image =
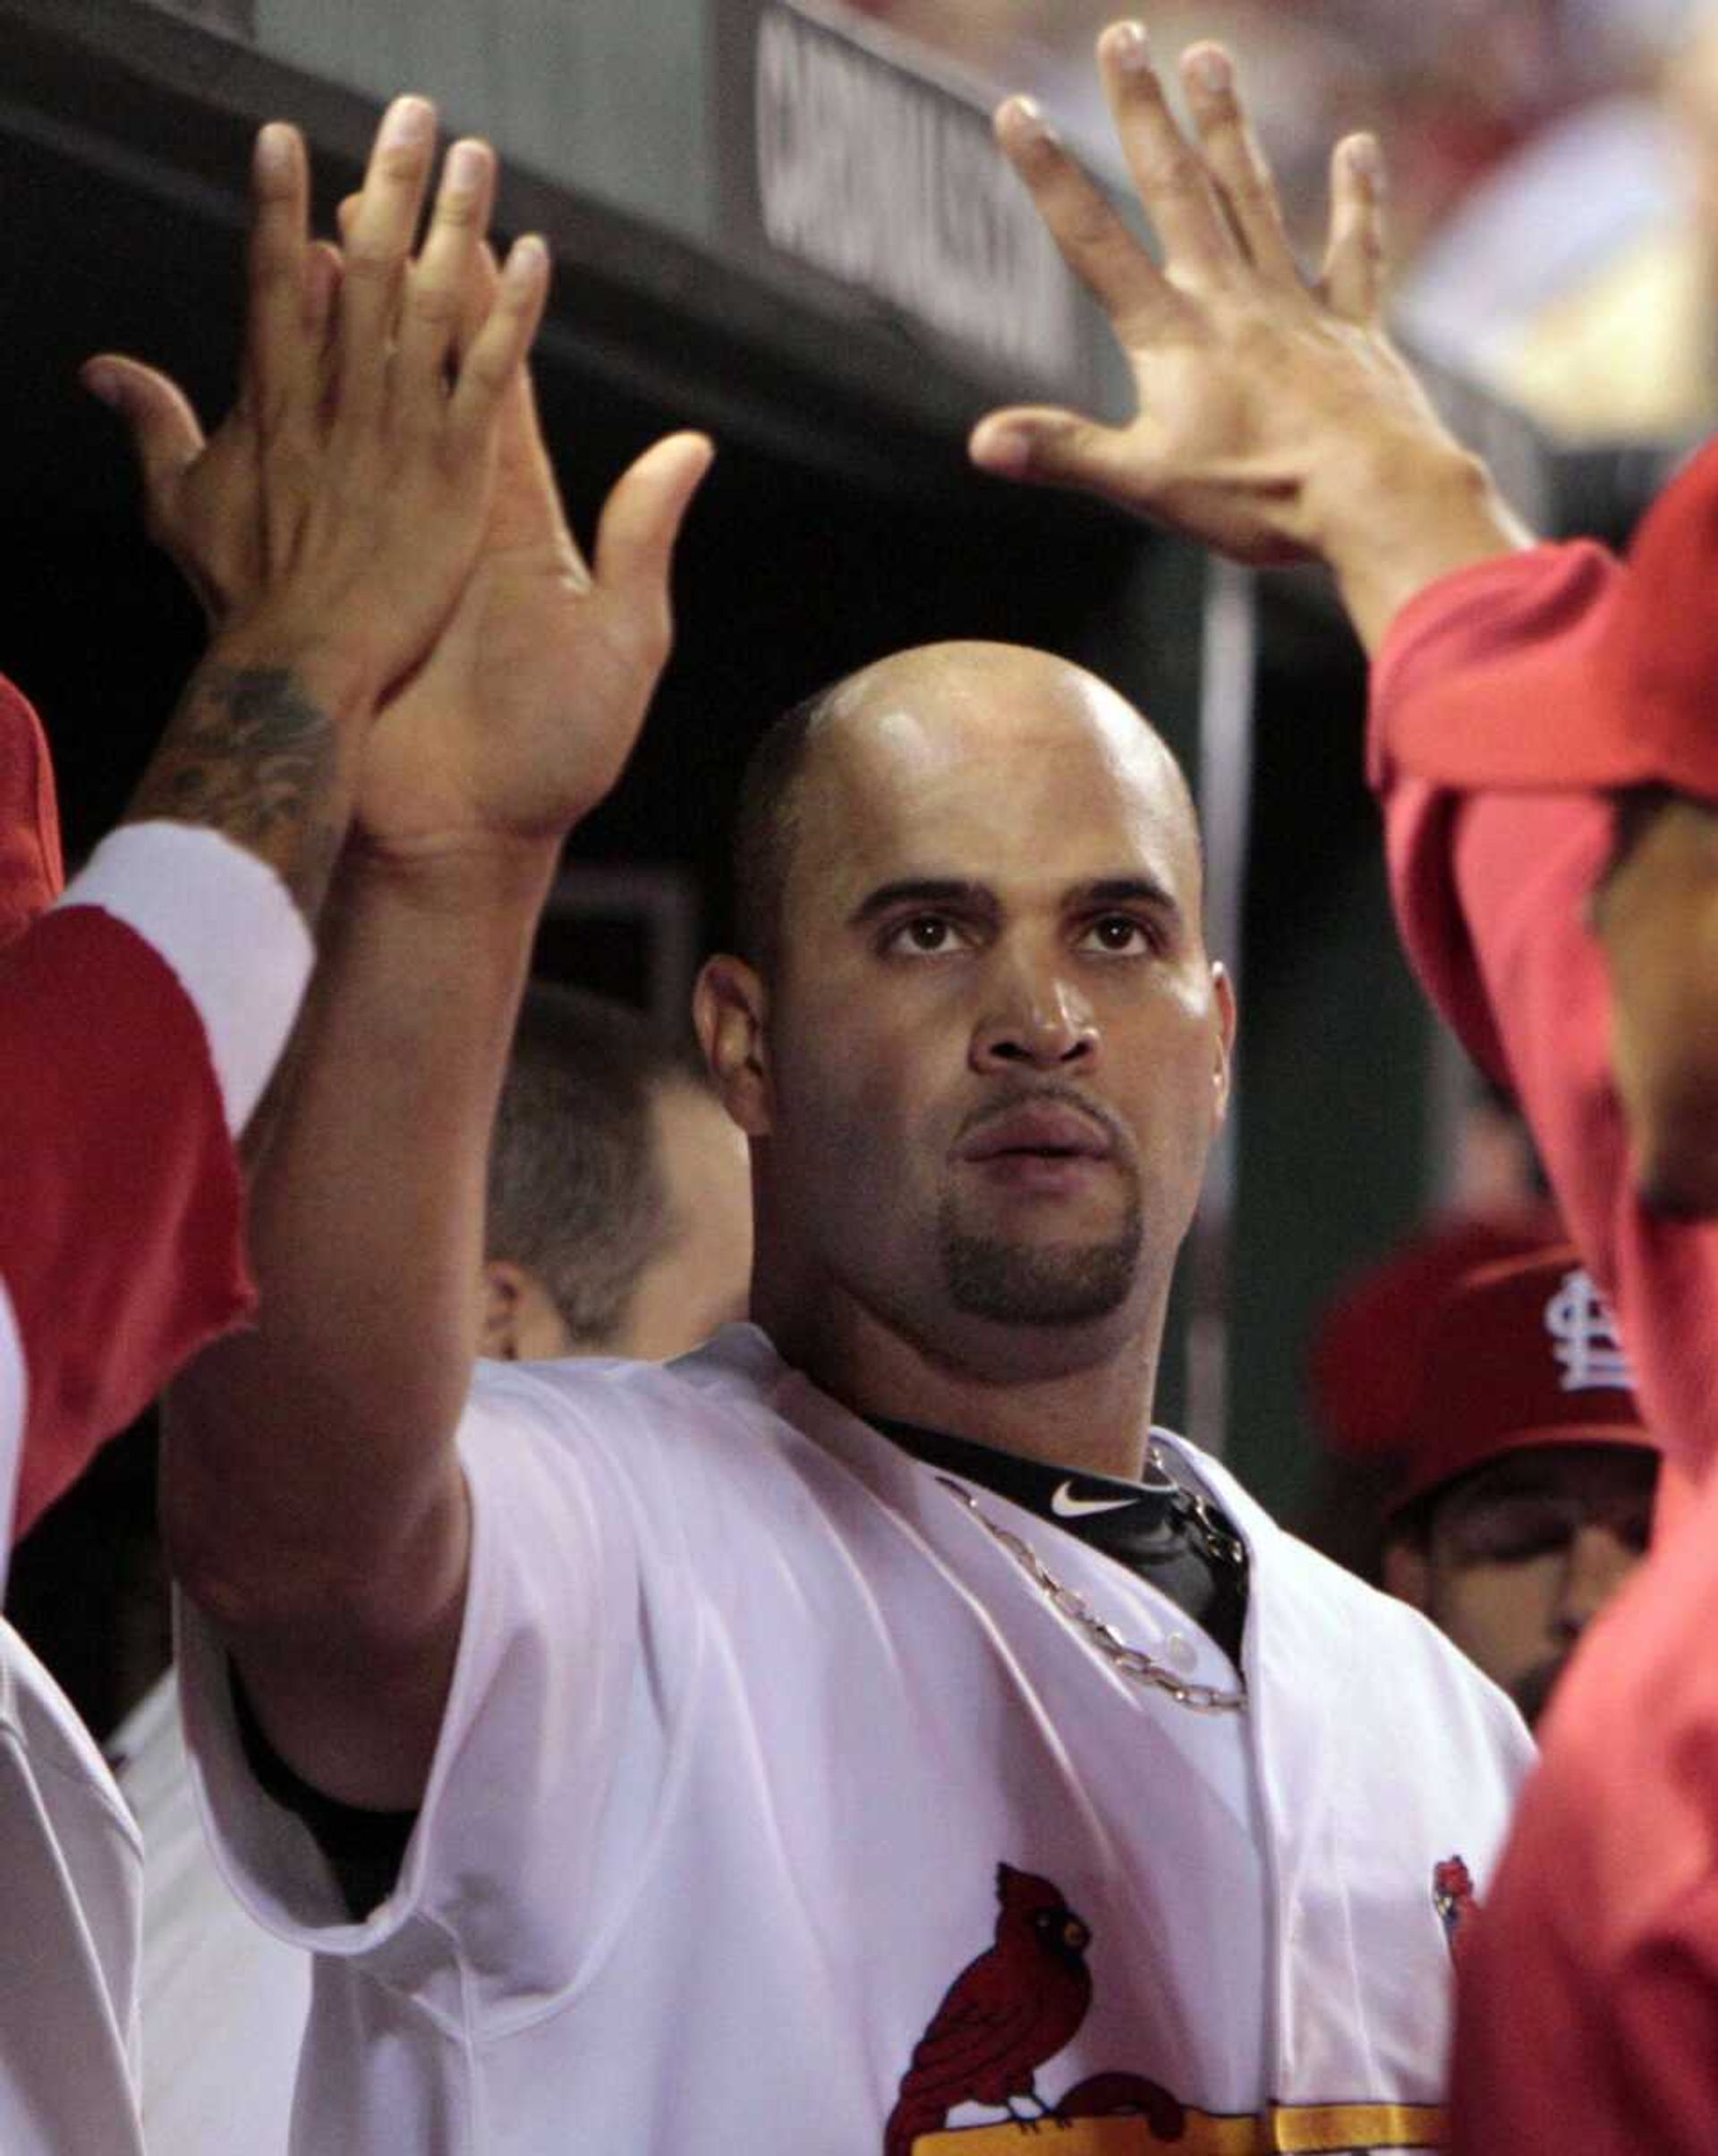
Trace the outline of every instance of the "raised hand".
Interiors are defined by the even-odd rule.
[[[1381,324],[1384,265],[1382,158],[1370,137],[1349,137],[1334,152],[1329,246],[1317,280],[1303,277],[1287,239],[1273,182],[1237,94],[1228,54],[1209,43],[1191,49],[1181,67],[1197,134],[1189,141],[1173,118],[1142,26],[1121,22],[1099,39],[1099,64],[1126,161],[1163,251],[1157,263],[1027,101],[1012,99],[998,112],[997,134],[1070,267],[1103,305],[1134,374],[1139,410],[1128,424],[1113,428],[1073,412],[1026,407],[989,414],[972,437],[974,461],[1002,477],[1091,490],[1144,513],[1241,560],[1263,564],[1321,556],[1336,565],[1366,634],[1426,575],[1520,542],[1480,469],[1446,433]],[[1364,565],[1382,548],[1392,572],[1382,580]]]
[[[307,236],[308,173],[296,131],[276,123],[261,131],[257,148],[246,352],[240,396],[227,424],[205,446],[191,409],[166,378],[111,357],[91,362],[85,379],[123,408],[136,434],[153,530],[186,566],[225,633],[298,634],[339,649],[379,692],[420,661],[464,586],[489,519],[502,403],[518,379],[544,303],[549,262],[540,240],[521,240],[492,289],[482,322],[455,350],[473,267],[489,219],[496,168],[486,144],[462,140],[448,154],[421,251],[411,251],[434,156],[434,108],[412,97],[392,106],[377,137],[343,264]]]
[[[356,814],[361,834],[373,849],[413,853],[557,839],[613,785],[633,745],[671,643],[669,573],[677,529],[713,454],[704,437],[678,434],[654,444],[617,482],[601,514],[589,564],[569,530],[540,428],[530,379],[522,373],[503,401],[496,489],[477,564],[454,613],[423,666],[384,711],[366,746]],[[467,302],[467,325],[481,319],[496,272],[480,259]]]
[[[543,301],[548,260],[539,242],[523,242],[455,351],[457,327],[482,241],[493,185],[493,157],[483,144],[460,144],[449,159],[422,253],[410,256],[433,151],[434,112],[422,99],[402,99],[380,131],[354,218],[350,268],[307,237],[308,180],[301,140],[279,123],[262,129],[256,146],[245,363],[235,412],[208,445],[186,401],[166,379],[123,359],[91,361],[85,378],[130,418],[142,460],[153,526],[189,565],[219,625],[130,805],[128,821],[166,818],[211,827],[268,861],[314,916],[350,821],[356,753],[382,692],[420,661],[465,582],[489,514],[502,403],[517,385]]]
[[[412,852],[557,837],[613,785],[634,739],[670,642],[668,573],[676,529],[712,454],[702,437],[677,435],[654,446],[617,483],[600,520],[593,562],[587,566],[568,530],[539,428],[528,375],[519,365],[498,393],[494,413],[495,472],[472,567],[420,666],[403,679],[367,744],[358,778],[357,828],[373,848]],[[252,360],[234,410],[207,440],[177,386],[137,361],[108,355],[90,363],[85,378],[118,406],[133,433],[152,535],[179,564],[218,629],[256,606],[266,565],[256,541],[270,415]],[[397,253],[364,266],[378,243],[370,185],[342,207],[342,247],[299,241],[279,279],[279,313],[286,314],[292,274],[303,339],[321,351],[325,403],[339,412],[338,348],[327,337],[354,276],[374,277]],[[421,262],[442,269],[427,295],[463,374],[478,364],[509,282],[481,245],[464,246],[456,284],[450,250],[437,251],[434,226]],[[275,267],[259,249],[253,253],[253,290],[276,286]],[[474,241],[489,200],[487,181],[463,230]]]

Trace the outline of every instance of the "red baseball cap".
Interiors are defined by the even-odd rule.
[[[64,876],[55,790],[47,744],[38,719],[30,704],[9,681],[0,675],[0,946],[13,939],[61,893]]]
[[[1641,1420],[1634,1397],[1632,1375],[1611,1311],[1571,1245],[1561,1244],[1529,1256],[1492,1262],[1468,1272],[1449,1293],[1431,1325],[1405,1439],[1406,1480],[1391,1504],[1395,1511],[1498,1456],[1538,1446],[1607,1443],[1660,1449]]]
[[[1550,1204],[1538,1204],[1447,1216],[1418,1232],[1384,1258],[1347,1281],[1317,1325],[1307,1353],[1307,1379],[1317,1422],[1325,1439],[1339,1454],[1356,1459],[1399,1458],[1419,1394],[1429,1332],[1454,1286],[1481,1266],[1541,1251],[1565,1239],[1561,1219]]]
[[[1452,613],[1444,583],[1420,623],[1415,600],[1405,609],[1382,672],[1386,677],[1411,647],[1459,622],[1466,649],[1487,612],[1495,615],[1501,649],[1491,665],[1467,672],[1459,710],[1442,699],[1409,699],[1392,717],[1388,750],[1418,777],[1460,786],[1587,790],[1661,783],[1699,798],[1718,799],[1718,440],[1690,458],[1640,522],[1622,567],[1603,548],[1586,541],[1561,547],[1556,571],[1527,584],[1488,562],[1458,574],[1471,581],[1467,605]],[[1547,766],[1547,727],[1529,721],[1548,714],[1554,718],[1554,764]]]

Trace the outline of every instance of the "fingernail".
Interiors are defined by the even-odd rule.
[[[293,148],[292,130],[285,123],[270,123],[260,130],[257,138],[255,154],[257,170],[260,174],[276,176],[284,174],[290,166]]]
[[[387,109],[378,136],[378,146],[389,149],[419,147],[433,134],[435,117],[434,108],[428,99],[415,96],[406,96],[395,99]]]
[[[508,255],[504,274],[510,282],[519,285],[527,285],[534,282],[547,267],[549,257],[547,246],[540,235],[527,234],[515,241]]]
[[[1127,72],[1141,72],[1150,69],[1152,63],[1152,51],[1149,38],[1143,22],[1129,19],[1114,25],[1106,32],[1103,42],[1106,54],[1118,66]]]
[[[1231,88],[1233,78],[1232,68],[1228,55],[1217,47],[1204,47],[1189,55],[1187,65],[1190,77],[1200,89],[1213,94],[1222,93]]]
[[[1052,132],[1042,107],[1036,99],[1028,96],[1018,96],[1009,100],[1005,109],[1014,131],[1022,137],[1048,139]]]
[[[487,148],[478,141],[466,140],[455,143],[448,153],[444,177],[444,186],[449,192],[475,193],[484,182],[489,161]]]
[[[1351,139],[1347,150],[1348,162],[1352,172],[1364,182],[1375,186],[1382,179],[1384,168],[1382,149],[1375,138],[1369,135],[1360,135]]]

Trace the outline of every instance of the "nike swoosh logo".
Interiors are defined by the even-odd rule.
[[[1114,1499],[1089,1499],[1074,1496],[1071,1481],[1064,1481],[1051,1495],[1050,1508],[1055,1516],[1071,1519],[1128,1507],[1139,1500],[1132,1497]]]

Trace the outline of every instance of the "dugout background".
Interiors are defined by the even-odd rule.
[[[575,844],[579,863],[635,870],[683,899],[682,942],[719,940],[727,905],[721,837],[748,743],[787,702],[884,649],[953,634],[1042,643],[1093,667],[1144,706],[1197,770],[1207,567],[1191,553],[1103,510],[981,480],[964,462],[965,430],[989,404],[1025,394],[1119,408],[1102,325],[1035,258],[1025,194],[986,191],[981,110],[957,82],[918,82],[889,47],[851,47],[798,0],[435,0],[409,9],[298,0],[0,0],[0,437],[9,535],[0,659],[41,707],[55,748],[69,846],[85,848],[116,816],[200,645],[197,613],[141,535],[128,456],[115,420],[75,387],[78,361],[109,347],[164,365],[213,418],[234,378],[245,166],[256,123],[282,113],[309,134],[324,214],[353,182],[381,92],[408,86],[438,96],[447,126],[490,133],[508,165],[499,223],[547,230],[560,264],[539,369],[546,429],[582,535],[609,480],[656,433],[686,422],[711,429],[721,452],[681,551],[678,649],[633,769]],[[1257,653],[1248,853],[1217,864],[1241,902],[1242,1051],[1231,1190],[1206,1218],[1190,1287],[1225,1378],[1221,1434],[1230,1458],[1265,1501],[1293,1517],[1309,1485],[1298,1366],[1306,1320],[1337,1280],[1408,1227],[1442,1176],[1430,1031],[1390,933],[1374,813],[1361,785],[1362,669],[1346,631],[1316,581],[1287,577],[1240,595]],[[58,1576],[59,1622],[95,1634],[109,1562],[91,1519],[144,1502],[138,1467],[121,1459],[21,1557],[15,1602]],[[865,191],[863,156],[891,133],[978,211],[902,234],[914,204],[891,203],[889,235],[840,222]],[[647,1001],[652,932],[622,918],[607,935],[557,924],[545,963]],[[1186,1411],[1184,1292],[1161,1410],[1172,1422]],[[986,327],[973,292],[1003,293],[1008,319]]]

